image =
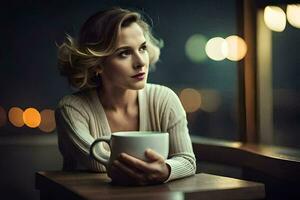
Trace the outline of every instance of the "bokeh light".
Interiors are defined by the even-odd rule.
[[[180,92],[179,97],[182,103],[184,108],[187,113],[191,113],[196,111],[200,108],[201,104],[201,94],[197,90],[190,88],[185,88]]]
[[[287,19],[289,23],[293,26],[297,28],[300,28],[300,4],[290,4],[292,5],[287,5],[287,9],[286,14],[287,12]]]
[[[41,115],[41,122],[39,126],[39,129],[45,132],[47,132],[49,133],[55,130],[56,126],[55,119],[55,115],[53,110],[49,109],[45,109],[40,113]]]
[[[216,112],[219,108],[220,107],[222,102],[220,93],[216,90],[209,89],[205,89],[200,91],[202,95],[202,97],[201,110],[212,113],[212,112]]]
[[[274,6],[266,6],[264,10],[264,20],[267,27],[272,30],[277,32],[281,32],[285,29],[286,25],[286,17],[285,13],[280,7]]]
[[[23,116],[23,110],[20,108],[17,107],[13,107],[9,109],[8,116],[10,123],[17,127],[22,127],[24,125]]]
[[[23,116],[23,118],[24,122],[27,126],[31,128],[35,128],[38,127],[41,122],[41,116],[39,112],[39,111],[34,108],[28,108],[24,111]]]
[[[220,61],[224,59],[225,59],[228,54],[228,48],[227,43],[225,39],[220,37],[213,37],[215,38],[211,38],[207,43],[205,47],[205,49],[207,56],[213,60]]]
[[[204,36],[200,34],[194,34],[188,39],[185,45],[185,50],[186,54],[190,60],[196,63],[199,63],[203,61],[207,58],[205,51],[205,47],[207,40],[208,39]]]
[[[234,61],[238,61],[244,58],[246,54],[247,50],[247,46],[244,40],[238,36],[234,35],[230,36],[225,39],[227,43],[228,47],[228,50],[227,59]]]
[[[5,125],[7,121],[7,117],[6,112],[4,108],[0,106],[0,127],[5,126]]]

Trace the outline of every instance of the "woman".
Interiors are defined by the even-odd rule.
[[[188,132],[185,112],[176,94],[167,87],[147,83],[149,67],[155,64],[159,58],[160,48],[159,42],[151,33],[150,27],[141,17],[139,13],[119,8],[115,8],[99,12],[89,18],[82,27],[77,41],[68,36],[66,42],[59,47],[58,57],[61,74],[67,77],[71,85],[80,91],[64,97],[59,103],[56,114],[59,147],[64,159],[63,170],[86,169],[98,172],[106,172],[105,167],[91,158],[89,154],[90,145],[98,136],[107,135],[119,131],[153,131],[168,132],[170,141],[169,157],[166,161],[159,154],[150,150],[145,152],[150,161],[146,162],[137,159],[126,154],[121,155],[108,172],[113,181],[118,184],[135,185],[142,185],[162,183],[194,174],[196,169],[195,157],[193,153],[191,142]],[[103,145],[101,149],[102,153],[108,153],[108,148]]]

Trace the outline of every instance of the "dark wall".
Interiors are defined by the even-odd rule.
[[[28,142],[20,143],[15,144],[15,142],[10,140],[14,144],[10,143],[3,144],[3,142],[0,143],[0,158],[1,156],[0,173],[1,178],[0,185],[0,193],[1,199],[21,199],[28,200],[39,199],[39,192],[35,188],[35,173],[39,171],[61,170],[62,163],[62,159],[59,152],[56,144],[53,139],[42,137],[44,138],[40,138],[36,136],[32,138],[37,142]]]

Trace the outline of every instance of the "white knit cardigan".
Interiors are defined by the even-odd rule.
[[[101,136],[108,136],[112,134],[102,105],[99,99],[98,93],[96,88],[88,90],[78,92],[74,94],[65,96],[59,103],[56,113],[56,119],[58,134],[59,149],[64,159],[64,170],[71,170],[83,168],[93,171],[100,172],[107,172],[104,166],[91,158],[89,154],[89,149],[92,142],[97,138]],[[188,176],[195,174],[196,168],[196,162],[187,126],[186,114],[176,94],[170,89],[164,86],[152,84],[147,84],[144,89],[138,91],[139,113],[139,131],[156,131],[169,133],[169,155],[166,162],[171,168],[170,176],[166,182],[172,180]],[[99,148],[99,153],[105,154],[109,153],[103,148]]]

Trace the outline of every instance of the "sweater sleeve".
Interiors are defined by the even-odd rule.
[[[191,141],[187,125],[186,113],[178,97],[172,90],[168,89],[167,93],[167,97],[166,108],[164,116],[165,123],[167,123],[167,130],[169,134],[169,145],[170,143],[169,152],[169,157],[165,162],[170,166],[171,170],[169,178],[165,182],[189,176],[194,175],[196,171],[196,160],[194,155]]]
[[[58,142],[60,151],[64,158],[64,170],[73,170],[77,168],[81,165],[89,170],[97,172],[105,172],[105,167],[91,158],[89,153],[89,149],[91,145],[94,140],[94,134],[90,132],[89,125],[89,118],[85,109],[82,103],[78,97],[74,96],[67,96],[61,100],[55,114],[56,114],[56,119],[58,135]],[[105,154],[105,150],[98,146],[95,152]]]

